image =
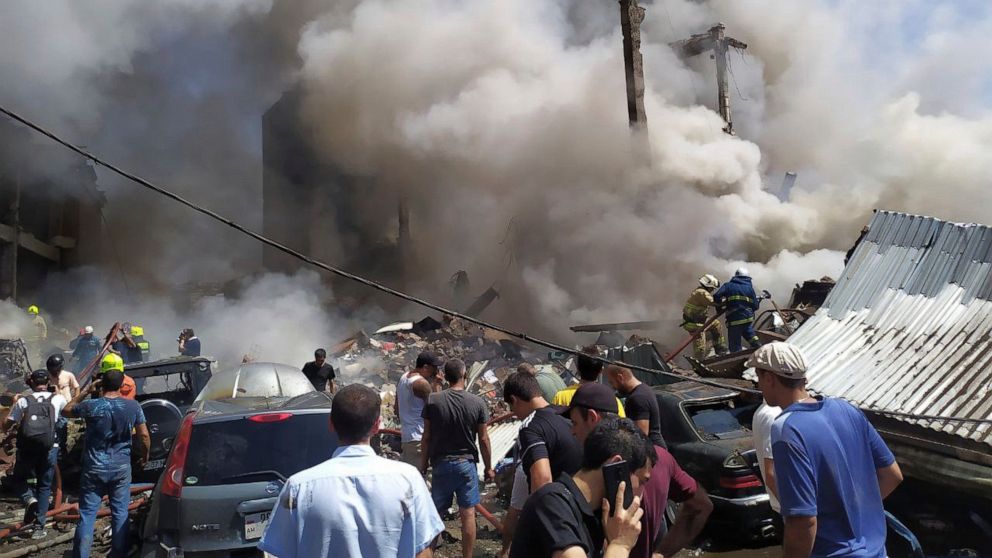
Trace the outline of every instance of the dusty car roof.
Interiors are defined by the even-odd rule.
[[[267,362],[244,363],[235,369],[214,373],[195,401],[247,398],[291,398],[315,391],[312,384],[298,368],[284,364]]]
[[[226,415],[251,413],[263,411],[294,410],[330,409],[332,399],[330,395],[322,392],[312,391],[295,397],[242,397],[199,401],[195,406],[199,417],[213,417]]]

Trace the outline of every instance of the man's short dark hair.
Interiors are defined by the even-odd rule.
[[[624,418],[610,418],[601,421],[588,436],[584,445],[582,469],[593,470],[600,468],[614,455],[618,455],[628,463],[632,472],[644,466],[648,457],[647,450],[649,441],[647,437],[632,420]]]
[[[776,375],[779,381],[785,388],[790,389],[797,389],[801,388],[806,385],[806,378],[788,378],[778,375]]]
[[[360,384],[351,384],[340,389],[333,398],[331,413],[331,421],[338,436],[339,440],[342,444],[352,444],[369,438],[373,428],[380,415],[381,400],[379,395],[375,390]]]
[[[587,381],[597,381],[603,368],[603,362],[594,358],[599,356],[598,350],[592,346],[588,346],[583,348],[577,357],[576,364],[576,368],[581,379]]]
[[[104,391],[119,391],[123,384],[124,380],[124,373],[119,370],[109,370],[102,375],[101,380],[102,378],[101,386]]]
[[[319,358],[324,359],[326,358],[326,350],[322,348],[318,348],[314,353],[315,358]]]
[[[507,377],[503,386],[503,397],[505,402],[510,403],[510,396],[515,396],[519,399],[525,401],[530,401],[542,395],[540,386],[535,377],[525,372],[515,372]]]
[[[445,362],[444,369],[444,379],[450,384],[454,384],[464,378],[465,374],[465,363],[460,359],[450,359]]]
[[[518,372],[527,373],[533,376],[536,376],[538,372],[534,365],[530,363],[525,362],[518,365],[516,371]]]

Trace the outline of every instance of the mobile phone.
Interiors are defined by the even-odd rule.
[[[619,490],[619,486],[621,482],[626,482],[623,505],[624,509],[629,508],[632,504],[634,496],[634,491],[631,485],[631,473],[629,465],[626,461],[620,461],[603,465],[602,472],[605,487],[606,497],[610,505],[610,516],[614,515],[616,511],[616,497]]]

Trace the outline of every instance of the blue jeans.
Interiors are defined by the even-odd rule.
[[[753,321],[745,324],[732,326],[728,326],[728,340],[729,350],[731,353],[741,351],[742,349],[742,338],[747,341],[752,348],[756,348],[761,345],[760,341],[754,330]]]
[[[470,459],[459,458],[442,460],[433,464],[433,469],[431,491],[432,499],[440,515],[450,506],[453,494],[455,496],[460,509],[474,508],[480,501],[479,481],[476,463]]]
[[[110,470],[84,470],[80,479],[80,493],[79,506],[80,518],[74,538],[72,558],[89,558],[92,543],[94,525],[103,495],[107,495],[111,512],[112,538],[109,556],[123,558],[127,555],[128,517],[128,507],[130,500],[131,469],[129,464],[116,469]]]
[[[23,504],[27,506],[32,498],[36,498],[38,502],[37,518],[34,524],[40,528],[44,528],[46,521],[46,516],[50,506],[49,502],[59,448],[54,446],[50,451],[43,453],[29,452],[18,450],[12,476],[14,490],[19,493]],[[36,489],[32,491],[27,482],[31,478],[36,478]]]

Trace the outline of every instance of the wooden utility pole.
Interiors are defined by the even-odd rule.
[[[647,129],[647,123],[644,104],[644,84],[643,61],[640,50],[641,40],[640,26],[645,17],[645,9],[639,6],[637,0],[619,0],[621,11],[621,26],[622,30],[629,122],[631,128],[646,135]]]
[[[734,38],[725,36],[725,27],[724,23],[718,23],[706,33],[693,35],[688,39],[675,42],[669,45],[681,56],[686,58],[700,54],[711,49],[716,63],[717,75],[719,112],[726,123],[724,131],[732,135],[734,134],[729,97],[727,52],[729,48],[746,49],[747,44]]]

